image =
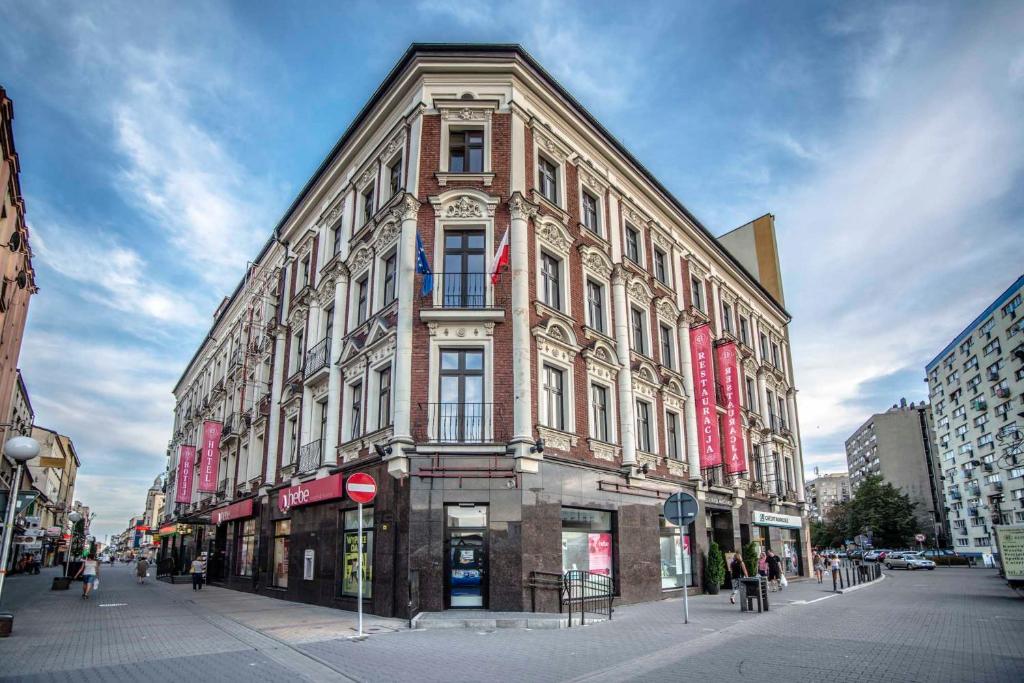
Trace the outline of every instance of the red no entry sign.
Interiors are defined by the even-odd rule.
[[[346,485],[346,490],[350,498],[357,503],[367,503],[373,500],[376,494],[377,486],[373,477],[365,473],[355,473],[348,478]]]

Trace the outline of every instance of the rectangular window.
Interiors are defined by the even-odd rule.
[[[689,532],[690,527],[679,527],[669,524],[662,515],[660,519],[660,545],[661,585],[663,590],[679,588],[695,585],[693,578],[693,547],[692,538]]]
[[[383,279],[383,305],[387,305],[394,301],[396,297],[397,271],[396,272],[397,253],[393,253],[384,260]]]
[[[658,281],[664,284],[668,285],[668,275],[665,255],[662,251],[655,249],[654,254],[655,275]]]
[[[732,307],[729,303],[722,301],[722,312],[723,328],[725,332],[733,333]]]
[[[384,429],[392,424],[391,407],[391,367],[378,370],[378,429]]]
[[[336,256],[340,253],[342,242],[342,224],[340,220],[332,229],[332,256]]]
[[[633,350],[639,353],[646,355],[645,317],[643,312],[635,308],[631,308],[631,314]]]
[[[767,363],[769,358],[769,344],[767,335],[763,333],[760,333],[761,361]]]
[[[544,303],[553,308],[559,310],[561,309],[560,264],[559,260],[543,252],[541,258],[542,295],[542,299]]]
[[[440,380],[438,413],[434,417],[439,440],[449,442],[480,442],[485,435],[485,421],[483,395],[483,351],[478,349],[445,349],[440,352]]]
[[[551,202],[557,205],[559,201],[558,182],[558,170],[556,165],[551,162],[545,157],[541,156],[538,160],[538,183],[541,195]]]
[[[772,363],[775,368],[781,368],[781,364],[780,347],[774,341],[771,345],[772,357]]]
[[[583,191],[582,196],[582,217],[584,226],[596,235],[600,235],[600,227],[598,207],[598,199],[587,191]]]
[[[395,197],[402,188],[402,183],[401,179],[402,173],[402,158],[400,157],[395,160],[389,168],[389,182],[390,196]]]
[[[348,510],[343,513],[342,576],[340,594],[346,596],[357,596],[359,589],[359,521],[358,510]],[[372,598],[373,576],[374,511],[372,507],[363,506],[362,565],[362,594],[364,598]]]
[[[639,232],[634,228],[627,224],[625,229],[626,243],[626,251],[625,256],[635,263],[640,264]]]
[[[676,460],[680,459],[679,424],[679,417],[677,413],[669,411],[666,414],[667,456]]]
[[[293,338],[294,354],[292,357],[292,374],[301,371],[304,363],[304,356],[303,333],[300,329]]]
[[[745,380],[745,384],[747,404],[747,409],[752,411],[759,412],[755,383],[752,378],[747,377]]]
[[[695,276],[691,277],[691,302],[693,307],[701,312],[705,312],[704,303],[704,293],[703,284],[700,279]]]
[[[591,280],[587,280],[587,299],[588,305],[589,325],[594,329],[601,333],[605,333],[604,315],[603,286]]]
[[[561,532],[563,572],[581,570],[610,577],[613,577],[613,543],[612,512],[562,507],[561,512]]]
[[[543,388],[545,399],[545,412],[542,416],[543,424],[554,429],[565,430],[565,410],[563,392],[564,375],[563,371],[548,365],[543,366]]]
[[[442,279],[442,303],[445,308],[483,308],[486,304],[486,280],[485,232],[481,231],[450,230],[445,232],[444,240],[445,248]]]
[[[368,278],[364,277],[357,282],[356,290],[357,294],[356,309],[356,324],[359,325],[366,321],[368,317]]]
[[[236,569],[236,575],[247,577],[252,576],[256,534],[256,519],[247,519],[236,523],[237,542]]]
[[[749,322],[747,318],[741,316],[739,319],[740,325],[740,341],[749,347],[750,343]]]
[[[310,284],[310,272],[311,258],[308,254],[301,262],[301,273],[298,290],[300,290]]]
[[[362,404],[362,383],[360,382],[352,385],[350,390],[351,404],[351,408],[350,412],[351,420],[350,434],[352,439],[358,438],[362,433],[362,422],[361,418]]]
[[[594,384],[591,385],[592,417],[592,437],[600,441],[609,442],[608,393],[606,387]]]
[[[674,369],[674,353],[673,334],[671,328],[662,324],[660,328],[661,354],[661,361],[663,365],[671,369]]]
[[[279,520],[274,523],[273,567],[272,586],[279,588],[287,588],[289,571],[288,558],[290,527],[290,520]]]
[[[650,404],[643,401],[636,401],[636,445],[639,451],[651,452],[651,445]]]
[[[362,195],[363,206],[362,225],[368,223],[372,218],[375,212],[375,194],[374,187],[372,184]]]
[[[449,173],[483,173],[484,148],[483,131],[478,129],[468,129],[470,130],[451,131],[449,135]]]

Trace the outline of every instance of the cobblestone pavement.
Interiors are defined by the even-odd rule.
[[[90,602],[80,599],[77,585],[69,591],[49,591],[50,576],[12,577],[6,585],[4,607],[16,613],[14,636],[0,640],[0,676],[3,680],[170,681],[294,680],[423,681],[665,681],[717,676],[793,681],[872,679],[892,681],[1024,681],[1024,601],[1007,589],[991,570],[952,568],[928,572],[887,572],[884,581],[841,596],[813,582],[795,582],[785,591],[774,595],[770,613],[741,614],[725,595],[691,598],[691,624],[682,624],[682,599],[617,608],[613,621],[558,631],[525,629],[408,631],[399,620],[369,619],[373,634],[364,642],[348,641],[353,614],[209,587],[195,594],[189,586],[158,583],[136,586],[127,567],[104,568],[100,590]]]

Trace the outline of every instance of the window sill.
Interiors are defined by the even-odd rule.
[[[449,182],[482,182],[483,185],[488,187],[492,185],[495,174],[492,172],[475,172],[465,173],[443,172],[435,172],[435,178],[437,179],[439,186],[443,187],[447,186]]]
[[[584,224],[581,221],[578,226],[580,236],[595,241],[607,254],[610,250],[610,244],[599,232],[595,232],[589,228]]]
[[[643,265],[634,260],[628,256],[623,255],[622,264],[624,266],[639,276],[646,278],[650,275],[645,269]]]
[[[566,210],[543,195],[538,190],[534,189],[530,191],[534,202],[554,215],[563,222],[563,224],[568,225],[570,221],[570,217]]]

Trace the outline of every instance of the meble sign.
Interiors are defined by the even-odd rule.
[[[293,507],[301,506],[332,499],[344,497],[343,474],[337,474],[320,479],[316,479],[280,490],[278,496],[278,508],[285,513]]]

